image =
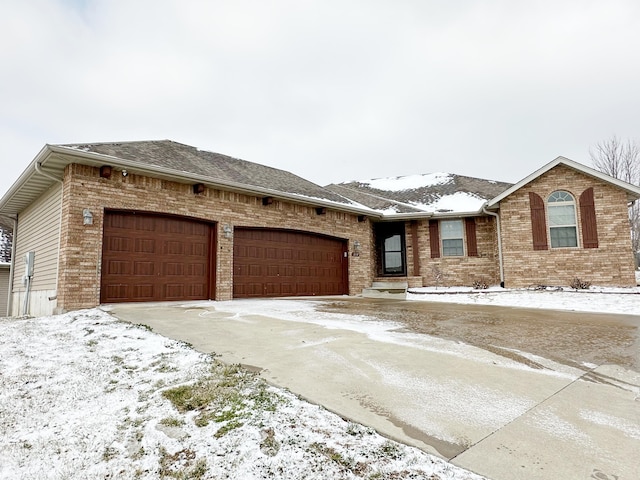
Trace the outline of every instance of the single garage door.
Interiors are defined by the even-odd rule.
[[[336,295],[348,293],[348,261],[346,240],[294,231],[263,229],[236,228],[234,232],[234,259],[233,294],[234,298],[321,295]]]
[[[130,212],[105,212],[101,284],[101,303],[188,300],[204,300],[213,298],[212,289],[215,283],[211,266],[215,250],[212,246],[212,224],[182,218]]]

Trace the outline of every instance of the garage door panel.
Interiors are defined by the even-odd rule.
[[[127,288],[128,297],[134,297],[138,299],[146,301],[150,301],[154,299],[154,285],[150,283],[145,283],[147,284],[140,283]]]
[[[216,253],[209,247],[211,240],[211,225],[207,223],[158,215],[126,212],[106,212],[104,225],[101,294],[101,303],[145,301],[182,300],[193,300],[208,299],[213,275],[210,256]]]
[[[176,262],[165,262],[163,266],[163,274],[167,276],[184,276],[184,264]]]
[[[121,228],[131,229],[133,225],[134,230],[146,232],[155,231],[156,224],[151,217],[135,216],[130,218],[134,221],[130,222],[123,222]]]
[[[134,261],[134,275],[139,276],[151,276],[155,275],[155,263],[148,261]]]
[[[166,244],[167,250],[166,248],[166,253],[169,255],[176,255],[185,256],[184,245],[182,242],[176,241],[168,241]]]
[[[110,260],[105,263],[105,268],[107,273],[117,275],[128,275],[131,273],[130,269],[131,265],[129,262],[118,260]]]
[[[187,297],[185,290],[185,285],[181,283],[177,283],[171,284],[164,284],[164,295],[167,300],[181,300]]]
[[[156,254],[156,243],[154,239],[136,238],[134,241],[135,247],[133,252],[139,253]]]
[[[206,257],[207,253],[207,245],[206,245],[202,243],[198,243],[196,244],[192,244],[190,245],[190,249],[188,253],[190,256],[201,257]]]
[[[276,296],[348,294],[346,277],[347,259],[342,255],[346,248],[346,241],[340,239],[301,232],[260,229],[236,228],[234,234],[233,294],[234,298]]]
[[[132,241],[130,238],[118,237],[111,237],[108,239],[109,245],[109,250],[113,252],[127,252],[132,250]]]
[[[126,285],[109,285],[107,288],[107,292],[105,292],[108,297],[114,299],[113,301],[117,301],[117,299],[123,299],[127,298],[128,294],[128,289]]]

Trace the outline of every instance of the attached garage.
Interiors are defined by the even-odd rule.
[[[214,298],[215,249],[214,245],[213,224],[184,218],[143,213],[106,211],[104,222],[100,303],[191,300],[205,300]]]
[[[234,234],[233,279],[233,298],[332,295],[348,294],[348,261],[346,240],[298,231],[254,228],[235,228]]]

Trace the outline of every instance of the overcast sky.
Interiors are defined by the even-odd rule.
[[[6,191],[45,144],[169,139],[290,171],[322,185],[333,182],[422,173],[445,172],[515,182],[560,155],[590,165],[589,147],[615,134],[622,139],[640,139],[640,2],[636,0],[454,0],[274,0],[191,1],[187,0],[0,0],[0,196]]]

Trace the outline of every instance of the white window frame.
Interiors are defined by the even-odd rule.
[[[551,248],[574,248],[578,247],[579,240],[578,236],[576,203],[575,198],[570,192],[563,190],[558,190],[551,193],[547,198],[547,212],[549,239]],[[553,213],[557,209],[571,207],[573,216],[573,222],[557,223],[558,215]],[[552,232],[561,229],[568,232],[571,228],[574,234],[575,244],[561,244],[566,242],[561,241],[566,239],[556,237],[554,242],[554,236]]]
[[[465,227],[462,219],[454,219],[452,220],[440,220],[440,233],[441,251],[443,257],[461,257],[465,256],[465,239],[464,241]],[[447,225],[452,225],[457,223],[459,226],[459,233],[447,231]],[[452,249],[455,249],[461,253],[449,253]],[[456,246],[452,246],[452,242],[457,242],[457,241],[461,242]]]

